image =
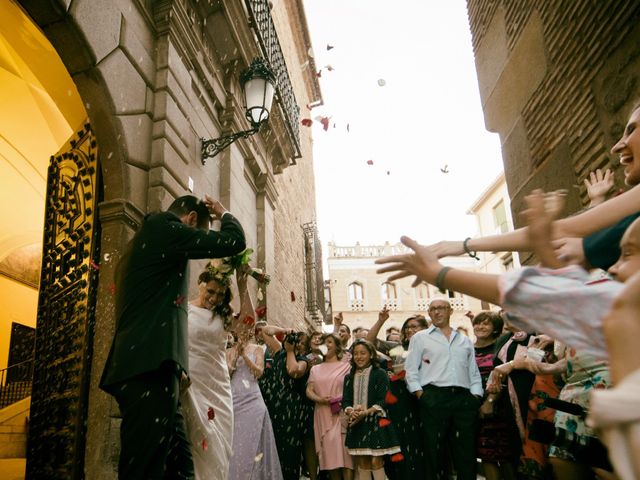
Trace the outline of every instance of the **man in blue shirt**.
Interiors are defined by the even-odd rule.
[[[408,389],[418,397],[425,440],[425,455],[427,463],[427,479],[446,479],[446,447],[451,445],[451,455],[459,480],[476,480],[476,420],[483,393],[481,378],[475,359],[475,349],[470,339],[450,327],[450,320],[452,309],[450,303],[445,299],[435,299],[430,303],[429,314],[433,322],[432,326],[415,334],[411,339],[405,366]]]

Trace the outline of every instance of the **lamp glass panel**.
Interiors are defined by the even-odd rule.
[[[269,115],[269,111],[272,105],[274,90],[273,85],[262,78],[255,78],[246,82],[244,86],[245,93],[246,107],[250,113],[253,124],[258,124],[268,119]]]

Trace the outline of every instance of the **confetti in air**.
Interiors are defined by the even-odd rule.
[[[379,79],[377,82],[380,87],[382,87],[386,85],[386,81],[383,79]]]
[[[206,440],[207,439],[203,439],[201,443],[201,445],[202,449],[206,451],[207,449],[208,451],[208,446]]]
[[[385,418],[381,418],[379,421],[379,426],[383,428],[388,426],[392,423],[391,422],[389,419]]]
[[[329,128],[329,117],[321,117],[320,122],[323,126],[324,131],[327,131]]]
[[[335,47],[329,44],[327,44],[326,49],[328,51],[332,50]]]
[[[98,271],[100,267],[99,266],[94,260],[90,260],[90,264],[93,269],[97,271]]]
[[[372,165],[374,164],[373,160],[368,160],[367,163],[368,165]]]
[[[310,118],[306,118],[301,120],[301,124],[304,126],[309,127],[313,124],[313,120],[309,119]]]
[[[385,398],[385,402],[390,405],[396,404],[398,402],[398,398],[389,391],[387,391]]]

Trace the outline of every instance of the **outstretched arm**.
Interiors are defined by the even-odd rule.
[[[639,185],[618,196],[577,215],[557,221],[554,225],[554,238],[573,237],[583,237],[612,225],[627,216],[640,210],[640,185]],[[517,230],[503,234],[470,239],[467,244],[470,251],[531,251],[532,249],[525,227]],[[434,253],[438,257],[461,255],[465,252],[462,241],[443,241],[430,246]]]
[[[378,319],[374,325],[370,328],[368,333],[365,339],[377,346],[377,337],[381,328],[389,317],[389,311],[385,305],[378,315]]]

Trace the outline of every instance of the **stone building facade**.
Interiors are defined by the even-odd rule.
[[[40,89],[69,132],[65,141],[60,129],[56,146],[30,163],[14,166],[19,173],[36,165],[43,182],[39,196],[45,216],[42,270],[39,291],[35,364],[27,470],[29,478],[116,478],[120,418],[114,401],[97,387],[114,330],[114,270],[122,251],[146,213],[166,208],[175,197],[188,193],[219,198],[239,219],[245,228],[248,246],[255,250],[253,262],[271,275],[271,282],[259,301],[268,306],[268,317],[272,323],[304,327],[323,318],[322,269],[316,267],[319,241],[315,223],[315,197],[311,129],[300,129],[299,112],[322,101],[302,2],[295,0],[272,2],[265,0],[142,0],[118,1],[6,0],[2,8],[18,9],[17,26],[33,28],[32,38],[16,38],[15,42],[30,40],[32,50],[19,59],[34,71]],[[201,140],[248,129],[238,75],[256,57],[264,57],[277,74],[278,86],[269,122],[254,136],[238,141],[217,156],[201,162]],[[46,75],[65,77],[65,82],[47,89]],[[41,67],[40,52],[60,68],[55,71]],[[199,265],[191,266],[193,281]],[[43,224],[31,226],[42,233]]]
[[[504,174],[502,172],[486,189],[478,198],[469,209],[467,213],[475,216],[478,224],[477,236],[481,237],[508,232],[514,229],[509,195]],[[485,273],[499,274],[511,269],[520,267],[520,261],[518,252],[476,252],[480,259],[477,269]]]
[[[568,212],[575,212],[588,203],[582,181],[593,169],[610,167],[616,170],[617,185],[622,186],[622,175],[617,160],[609,151],[621,135],[632,105],[640,96],[640,4],[632,0],[608,1],[549,1],[467,0],[468,12],[480,91],[487,129],[500,135],[507,184],[509,188],[516,225],[520,223],[516,212],[521,211],[524,196],[536,187],[547,190],[568,189]]]
[[[352,330],[356,327],[370,328],[377,320],[379,311],[385,306],[390,310],[390,317],[385,324],[385,329],[392,326],[400,328],[407,317],[416,314],[422,314],[428,318],[428,306],[431,299],[438,297],[446,297],[451,303],[454,310],[451,320],[452,325],[470,327],[469,318],[464,315],[468,311],[476,312],[482,309],[480,300],[448,290],[443,294],[431,285],[423,284],[414,289],[411,285],[413,280],[408,277],[388,284],[385,276],[375,273],[379,266],[374,263],[377,258],[408,252],[403,244],[363,245],[338,246],[331,242],[328,245],[328,266],[331,306],[334,315],[343,312],[344,321]],[[453,267],[475,271],[479,265],[476,260],[464,256],[442,258],[444,264]],[[384,338],[385,331],[381,331],[379,337]]]

